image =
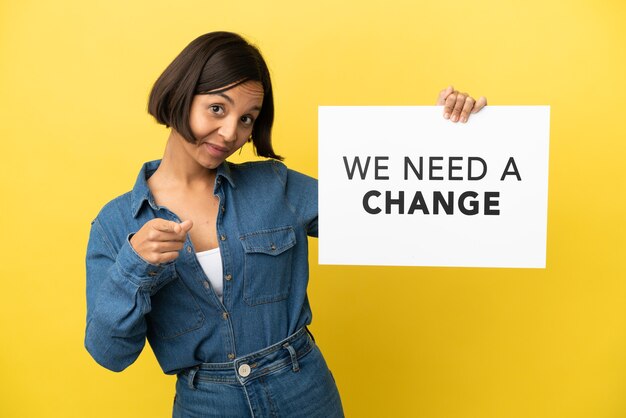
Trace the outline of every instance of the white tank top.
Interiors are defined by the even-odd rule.
[[[223,272],[221,256],[219,247],[209,250],[196,253],[196,256],[201,266],[209,280],[214,290],[222,302],[223,300]]]

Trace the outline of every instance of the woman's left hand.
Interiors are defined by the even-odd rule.
[[[437,101],[437,105],[444,105],[444,118],[456,122],[460,121],[464,123],[468,120],[471,113],[476,113],[484,107],[487,103],[486,97],[482,96],[477,100],[465,93],[460,92],[454,89],[453,86],[449,86],[449,87],[441,91]]]

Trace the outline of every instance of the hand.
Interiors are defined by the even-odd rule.
[[[471,97],[466,93],[462,93],[454,89],[453,86],[449,86],[449,87],[441,91],[437,101],[437,105],[444,105],[444,118],[456,123],[458,121],[466,123],[471,113],[476,113],[488,104],[486,98],[482,96],[477,100]]]
[[[131,237],[130,242],[133,248],[143,259],[152,264],[159,264],[168,262],[177,258],[179,254],[178,251],[183,248],[187,232],[192,228],[193,224],[192,220],[187,220],[181,223],[170,221],[160,218],[155,218],[145,223],[140,230]]]

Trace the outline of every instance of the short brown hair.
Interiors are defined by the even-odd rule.
[[[237,34],[229,32],[212,32],[200,36],[191,42],[171,63],[156,81],[149,96],[148,111],[159,123],[174,129],[190,143],[196,143],[197,139],[193,136],[189,123],[191,103],[194,95],[226,87],[230,88],[247,81],[257,81],[262,84],[264,92],[262,107],[253,127],[252,140],[257,155],[280,160],[284,159],[274,152],[271,141],[271,132],[274,116],[273,93],[268,67],[258,49]]]

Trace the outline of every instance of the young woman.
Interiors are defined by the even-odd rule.
[[[307,326],[312,320],[307,294],[308,272],[307,236],[317,236],[317,180],[286,168],[273,149],[270,137],[274,113],[272,88],[268,69],[259,51],[235,33],[215,32],[200,36],[188,45],[157,80],[150,95],[148,110],[158,121],[171,129],[162,159],[144,163],[133,189],[107,203],[92,222],[87,252],[87,320],[85,346],[98,364],[119,372],[136,360],[147,338],[165,374],[178,374],[173,417],[343,417],[341,400],[332,375]],[[448,88],[440,93],[438,104],[444,105],[444,117],[463,122],[486,104]],[[234,164],[225,160],[244,145],[251,141],[258,155],[268,157],[268,161]]]

